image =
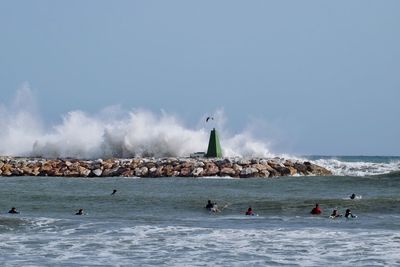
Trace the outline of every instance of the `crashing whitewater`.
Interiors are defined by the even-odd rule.
[[[28,85],[24,85],[17,93],[13,102],[9,105],[0,102],[0,141],[0,155],[18,157],[69,158],[85,159],[108,158],[157,157],[188,157],[192,152],[205,151],[207,147],[210,130],[215,127],[219,130],[224,157],[266,158],[281,157],[300,160],[308,160],[307,157],[299,157],[287,155],[280,155],[272,153],[267,142],[255,139],[252,131],[245,131],[235,134],[231,134],[224,129],[224,112],[220,110],[214,113],[214,120],[210,123],[204,123],[206,114],[201,119],[198,127],[191,128],[182,123],[177,116],[164,112],[157,114],[148,110],[136,109],[124,113],[117,107],[109,107],[94,115],[78,110],[69,112],[63,116],[61,122],[50,127],[45,126],[39,114],[35,99]],[[313,163],[326,168],[336,175],[362,176],[379,175],[400,171],[400,158],[387,162],[349,161],[332,157],[319,158],[313,158]]]

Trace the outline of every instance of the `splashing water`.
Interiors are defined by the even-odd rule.
[[[334,175],[345,176],[373,176],[385,174],[395,172],[400,170],[400,160],[398,159],[392,160],[388,162],[370,162],[365,159],[362,161],[351,161],[339,160],[335,158],[326,158],[320,159],[314,161],[315,164],[322,166],[332,171]]]
[[[34,96],[28,84],[24,84],[21,89],[17,91],[14,101],[8,106],[0,103],[0,147],[0,155],[11,156],[29,156],[51,158],[69,158],[88,159],[118,157],[122,158],[140,156],[164,157],[168,156],[185,157],[194,152],[207,150],[210,127],[204,124],[206,114],[196,128],[187,128],[176,116],[163,112],[157,114],[146,110],[136,109],[129,112],[124,112],[114,106],[105,108],[97,114],[93,115],[78,110],[69,112],[62,117],[61,123],[46,128],[38,114],[38,110]],[[213,123],[219,131],[224,157],[251,157],[270,158],[278,156],[301,161],[309,160],[332,171],[334,175],[363,176],[378,175],[400,171],[400,158],[396,157],[389,161],[380,159],[372,161],[367,157],[354,157],[350,160],[345,158],[327,157],[299,158],[292,155],[279,155],[271,153],[267,143],[254,138],[251,130],[243,131],[236,134],[229,134],[224,126],[225,118],[223,111],[219,109],[214,115]]]
[[[29,85],[25,84],[17,93],[13,106],[0,105],[0,115],[3,119],[0,123],[0,155],[15,156],[32,156],[52,158],[56,157],[93,158],[148,156],[160,157],[171,156],[189,156],[192,152],[206,151],[210,131],[203,126],[196,129],[187,128],[174,116],[162,111],[161,115],[145,110],[133,110],[122,116],[115,118],[112,108],[107,108],[95,116],[78,110],[69,112],[62,117],[62,122],[47,129],[43,125],[38,115],[33,95]],[[239,157],[243,156],[254,157],[272,157],[266,143],[253,139],[251,132],[244,132],[234,135],[225,134],[224,129],[219,128],[221,135],[221,142],[224,149],[224,155],[228,157]],[[217,111],[215,116],[216,124],[222,127],[224,116],[222,111]]]

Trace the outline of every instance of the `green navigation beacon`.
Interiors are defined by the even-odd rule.
[[[222,158],[222,151],[217,131],[216,132],[215,128],[211,131],[208,148],[207,152],[206,157],[213,158]]]

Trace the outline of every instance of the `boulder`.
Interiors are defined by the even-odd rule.
[[[207,164],[206,169],[204,173],[204,175],[209,176],[213,176],[218,175],[218,174],[220,171],[218,167],[216,165],[212,164]]]
[[[79,172],[80,176],[84,177],[88,177],[90,174],[91,172],[92,171],[82,166],[79,166]]]
[[[151,176],[155,176],[157,171],[157,168],[153,166],[153,168],[152,166],[149,170],[149,175]]]
[[[182,168],[180,172],[180,176],[185,177],[191,176],[190,175],[191,173],[191,169],[189,168]]]
[[[268,177],[270,176],[270,172],[267,170],[260,170],[259,173],[259,177],[265,177],[263,178]]]
[[[297,169],[291,166],[286,167],[290,170],[290,175],[293,176],[298,174]]]
[[[281,176],[289,176],[291,173],[290,169],[286,167],[276,166],[275,169],[280,175]]]
[[[123,170],[120,176],[125,177],[130,177],[134,176],[134,170],[131,169],[126,167],[122,167],[122,171]]]
[[[157,177],[163,177],[164,175],[164,168],[163,166],[159,166],[156,170],[155,175]]]
[[[294,162],[294,167],[297,171],[299,173],[304,175],[308,175],[306,174],[308,173],[306,165],[302,164],[298,162],[296,162],[295,164]]]
[[[115,167],[111,169],[104,169],[102,175],[104,177],[113,177],[121,175],[125,170],[126,169],[118,166]]]
[[[267,170],[267,166],[269,165],[257,164],[259,163],[251,165],[252,168],[255,168],[259,171],[263,170]]]
[[[204,170],[202,167],[197,167],[199,168],[194,168],[194,169],[191,174],[192,176],[197,177],[202,175]]]
[[[310,167],[311,168],[311,172],[313,175],[324,176],[328,176],[332,175],[332,172],[328,170],[327,169],[317,165],[313,164],[311,164]]]
[[[197,167],[202,167],[202,169],[205,165],[204,162],[200,161],[196,161],[198,162],[195,162],[194,166]]]
[[[239,172],[244,168],[240,165],[236,164],[234,164],[232,168],[236,171],[234,172]]]
[[[226,176],[235,177],[236,175],[236,171],[232,168],[225,167],[223,168],[222,168],[220,172],[220,176]]]
[[[144,166],[145,167],[141,167],[140,169],[141,177],[146,177],[148,174],[148,168]]]
[[[177,176],[175,174],[176,171],[175,171],[173,166],[172,165],[168,165],[164,168],[164,172],[165,176],[169,177],[173,176]]]
[[[248,160],[244,159],[241,159],[236,163],[242,166],[246,166],[251,164],[252,163]]]
[[[96,169],[92,171],[95,176],[100,177],[102,174],[103,170],[99,168]]]
[[[257,177],[258,175],[258,170],[255,168],[250,167],[246,167],[245,169],[244,167],[240,173],[240,177],[242,178]]]

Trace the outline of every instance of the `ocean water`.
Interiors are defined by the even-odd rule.
[[[284,177],[264,179],[200,178],[65,178],[43,177],[0,177],[0,266],[236,266],[400,266],[400,190],[399,157],[311,157],[310,159],[333,170],[336,175],[328,177]],[[342,213],[349,207],[358,218],[350,219],[343,218],[330,219],[329,215],[335,207]],[[217,202],[222,211],[218,213],[209,213],[204,207],[208,199]],[[315,203],[319,203],[323,211],[322,216],[313,216],[309,214]],[[250,205],[258,216],[244,216],[245,211]],[[13,205],[22,213],[14,215],[6,213]],[[73,215],[82,207],[86,214],[82,216]],[[354,192],[358,197],[352,201],[349,197]],[[117,194],[111,195],[112,189],[117,189]]]

